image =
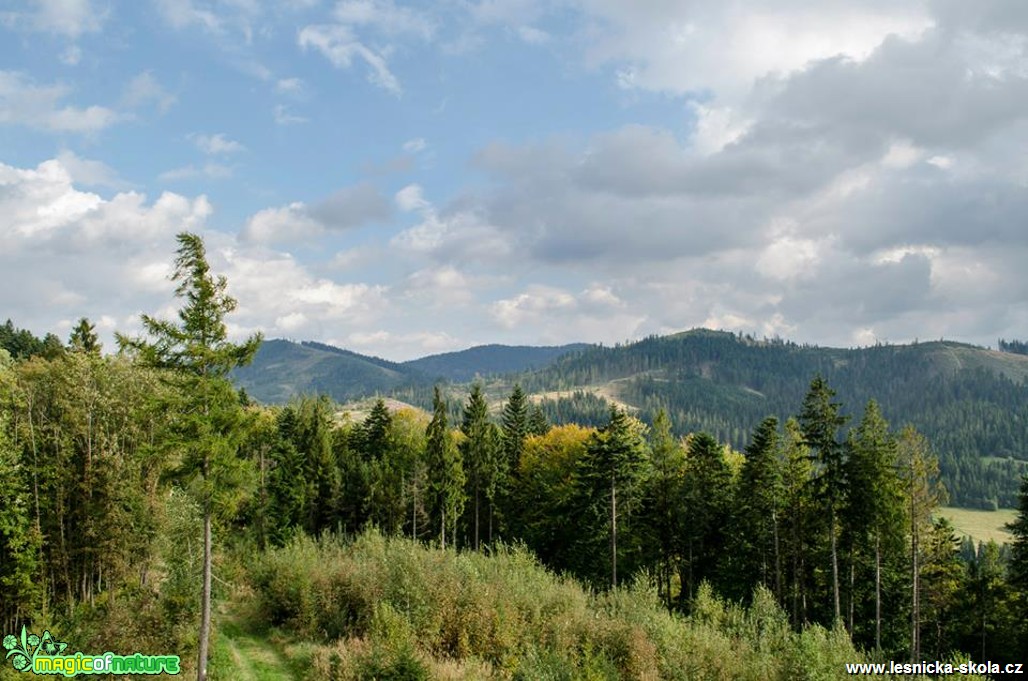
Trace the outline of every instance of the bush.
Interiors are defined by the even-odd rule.
[[[840,677],[845,663],[862,660],[844,631],[827,631],[817,626],[795,633],[768,591],[755,591],[750,608],[718,598],[707,584],[701,587],[688,618],[664,609],[652,587],[644,582],[594,595],[575,582],[547,571],[522,547],[503,547],[488,555],[435,550],[404,539],[389,539],[370,531],[348,544],[330,536],[317,541],[303,536],[260,557],[253,573],[260,609],[277,625],[298,637],[314,642],[309,678],[450,679],[597,679],[815,679]]]

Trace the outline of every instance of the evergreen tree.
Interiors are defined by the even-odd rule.
[[[874,602],[874,647],[880,652],[882,644],[883,556],[895,556],[902,551],[904,515],[903,497],[897,471],[897,445],[876,402],[872,400],[867,405],[862,418],[848,443],[849,457],[845,464],[846,488],[843,527],[849,549],[849,630],[856,636],[854,617],[859,604]],[[858,593],[859,586],[873,582],[874,594]],[[861,622],[867,621],[862,612]]]
[[[184,301],[178,324],[143,315],[142,324],[152,340],[132,339],[118,334],[120,348],[134,351],[143,365],[171,370],[180,380],[185,402],[182,419],[183,444],[187,449],[186,467],[199,476],[201,486],[200,495],[203,514],[204,553],[198,662],[198,681],[206,680],[211,617],[212,520],[217,508],[229,505],[234,492],[238,461],[235,455],[241,412],[234,391],[225,377],[231,369],[251,362],[261,341],[261,335],[254,335],[239,345],[228,342],[225,316],[236,308],[236,300],[226,294],[227,280],[211,274],[202,238],[184,231],[177,236],[179,244],[172,280],[178,282],[175,294]]]
[[[504,407],[502,417],[503,445],[509,468],[512,470],[516,469],[519,463],[525,440],[529,433],[528,416],[528,401],[519,383],[515,385],[512,392]]]
[[[551,427],[542,408],[539,404],[533,404],[529,410],[528,421],[528,433],[532,435],[545,435]]]
[[[36,577],[39,566],[39,553],[42,536],[34,525],[26,473],[21,453],[13,444],[9,435],[10,423],[7,410],[14,399],[14,378],[10,368],[10,355],[0,347],[0,593],[4,594],[0,602],[0,624],[4,631],[17,631],[40,610],[42,591]]]
[[[1028,612],[1028,474],[1022,478],[1017,516],[1007,527],[1013,537],[1009,567],[1009,580],[1021,613]],[[1020,642],[1021,659],[1028,660],[1028,618],[1023,618],[1020,624],[1021,637]]]
[[[921,610],[921,583],[922,539],[932,524],[932,517],[937,507],[945,501],[946,491],[939,481],[938,459],[932,454],[927,439],[909,424],[901,432],[898,439],[898,456],[904,493],[910,543],[909,561],[911,598],[911,626],[910,651],[911,661],[921,660],[921,646],[920,637],[922,617]]]
[[[455,543],[457,521],[463,510],[465,502],[464,487],[466,480],[463,464],[460,453],[448,428],[447,405],[436,385],[433,400],[433,416],[426,430],[426,457],[429,467],[430,484],[434,496],[435,506],[439,515],[441,548],[446,549],[446,534],[449,529],[451,536],[451,543]]]
[[[609,544],[610,585],[616,587],[618,583],[618,543],[619,521],[630,516],[635,508],[641,484],[646,474],[647,454],[641,424],[627,415],[622,409],[611,407],[608,424],[590,438],[585,456],[581,461],[579,478],[584,498],[596,523],[593,529],[605,526]],[[592,545],[600,534],[595,532],[585,538]]]
[[[102,346],[95,331],[95,327],[87,318],[82,317],[72,331],[69,338],[69,348],[75,351],[96,355],[100,354]]]
[[[647,483],[645,519],[650,532],[650,538],[655,554],[654,561],[657,567],[658,594],[670,607],[672,571],[676,563],[675,540],[681,529],[682,509],[679,504],[685,464],[684,450],[673,435],[670,421],[665,411],[660,410],[654,420],[649,441],[653,474]]]
[[[756,585],[760,584],[770,589],[780,599],[782,586],[780,527],[784,497],[783,490],[778,422],[775,417],[767,417],[755,430],[751,442],[745,450],[746,458],[741,471],[734,507],[733,561],[738,567],[734,576],[737,583],[736,596],[748,596]]]
[[[303,525],[308,533],[315,536],[335,526],[338,518],[338,500],[341,488],[340,473],[333,446],[333,412],[331,403],[325,395],[317,398],[303,397],[294,405],[295,419],[292,429],[292,442],[304,465],[303,473],[304,505],[305,514]]]
[[[491,484],[494,474],[495,465],[493,461],[492,443],[489,438],[488,408],[480,386],[477,382],[472,387],[467,405],[464,407],[461,428],[464,438],[460,446],[469,489],[468,497],[472,502],[473,524],[473,533],[471,543],[475,550],[479,550],[480,540],[480,508],[485,488]]]
[[[700,583],[707,580],[716,588],[723,586],[725,576],[719,568],[727,557],[726,546],[733,493],[732,471],[725,457],[725,450],[713,436],[703,432],[689,436],[687,447],[685,477],[681,504],[685,510],[683,545],[680,550],[685,568],[682,572],[682,596],[693,598]]]
[[[295,405],[289,405],[280,411],[277,418],[277,437],[270,455],[271,467],[268,477],[269,517],[273,520],[268,530],[269,536],[273,544],[281,546],[285,543],[294,528],[302,528],[308,516],[308,485],[305,469],[305,457],[296,447],[298,425]]]
[[[814,537],[811,529],[815,524],[817,512],[813,497],[813,462],[809,454],[809,448],[804,444],[802,430],[794,417],[785,422],[782,450],[783,518],[782,522],[783,536],[783,557],[786,567],[786,588],[782,598],[788,609],[793,626],[797,629],[808,622],[808,594],[811,588],[811,567],[810,557],[814,550]]]
[[[836,394],[818,374],[811,382],[799,419],[803,431],[805,444],[810,448],[820,468],[816,471],[819,496],[826,510],[830,549],[834,622],[841,617],[839,563],[838,556],[838,514],[844,499],[844,467],[845,457],[844,448],[838,440],[838,432],[847,419],[839,414],[841,404],[831,400]]]

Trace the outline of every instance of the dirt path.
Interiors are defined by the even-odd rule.
[[[285,659],[271,642],[249,632],[241,621],[229,608],[217,618],[218,626],[218,647],[223,649],[223,653],[218,657],[222,664],[231,664],[231,669],[217,669],[217,678],[234,679],[241,681],[283,681],[296,679]]]

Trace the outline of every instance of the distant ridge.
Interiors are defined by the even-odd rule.
[[[524,372],[541,368],[558,358],[576,350],[592,347],[587,344],[574,344],[563,346],[519,346],[489,345],[435,355],[400,363],[362,354],[327,344],[311,341],[296,342],[282,339],[273,339],[263,343],[252,364],[236,370],[232,376],[235,383],[255,399],[263,403],[284,403],[297,396],[305,394],[324,394],[339,402],[345,402],[368,396],[388,393],[402,386],[426,386],[438,381],[465,382],[479,376]]]
[[[541,368],[557,359],[570,353],[592,347],[584,342],[559,346],[511,346],[496,344],[477,346],[464,350],[433,355],[405,362],[405,366],[413,368],[431,377],[441,377],[454,382],[466,382],[474,379],[476,375],[482,376],[523,372]]]

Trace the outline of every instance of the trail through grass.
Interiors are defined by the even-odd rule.
[[[264,681],[285,681],[300,678],[293,672],[285,658],[274,643],[261,635],[252,632],[239,612],[239,606],[234,603],[227,603],[216,619],[217,629],[217,637],[213,658],[210,664],[210,675],[213,680]]]

